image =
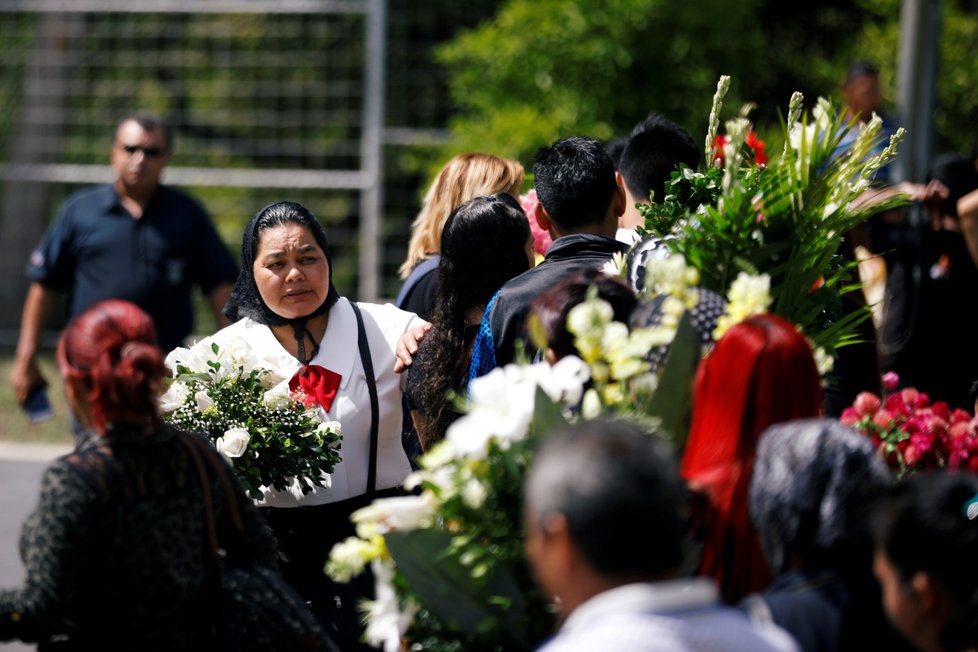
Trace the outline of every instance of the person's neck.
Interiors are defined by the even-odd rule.
[[[654,576],[642,574],[630,574],[612,577],[605,576],[594,573],[582,573],[574,575],[574,581],[569,583],[559,595],[561,602],[561,613],[565,621],[576,609],[589,600],[603,593],[631,584],[661,581],[674,578],[670,575]]]
[[[146,207],[159,188],[159,183],[145,188],[126,187],[121,180],[117,180],[114,185],[115,190],[120,201],[125,209],[136,219],[141,218]]]
[[[316,345],[322,343],[328,323],[328,312],[309,318],[305,325],[303,336],[306,355],[310,356]],[[270,326],[271,331],[281,345],[292,357],[299,359],[299,348],[292,323],[278,325]]]

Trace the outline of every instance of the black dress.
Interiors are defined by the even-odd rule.
[[[116,427],[104,438],[86,432],[75,451],[54,461],[43,475],[38,505],[23,525],[19,549],[28,573],[23,587],[0,592],[0,640],[43,641],[66,634],[75,648],[113,650],[211,650],[207,632],[214,615],[205,598],[205,580],[214,566],[205,542],[205,521],[199,476],[176,432],[167,425],[149,434],[132,428]],[[241,555],[273,568],[277,567],[275,538],[259,511],[238,486],[236,494],[246,533],[240,547]],[[209,477],[216,522],[224,537],[233,531],[219,478]]]

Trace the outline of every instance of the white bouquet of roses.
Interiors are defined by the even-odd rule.
[[[222,346],[208,337],[189,348],[177,348],[167,356],[166,364],[173,375],[167,390],[160,398],[160,405],[166,421],[183,430],[205,433],[218,451],[228,458],[253,499],[263,499],[263,488],[286,490],[297,478],[305,494],[315,486],[325,486],[324,473],[331,473],[339,459],[341,424],[323,419],[325,413],[308,399],[294,380],[282,377],[273,366],[258,358],[248,343],[240,338]]]

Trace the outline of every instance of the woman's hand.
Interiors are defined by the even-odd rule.
[[[413,364],[413,357],[417,352],[420,343],[428,332],[432,327],[431,323],[426,322],[407,331],[400,337],[395,351],[396,359],[394,367],[394,372],[400,374]]]

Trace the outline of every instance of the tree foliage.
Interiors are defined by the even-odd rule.
[[[761,130],[778,122],[778,107],[783,107],[794,90],[802,91],[812,104],[819,95],[836,100],[846,67],[854,59],[869,59],[880,65],[886,99],[894,99],[901,0],[827,1],[800,5],[769,0],[678,2],[666,0],[616,0],[600,3],[583,0],[503,0],[495,17],[440,47],[436,55],[447,69],[457,113],[450,123],[455,141],[442,152],[443,157],[465,150],[489,151],[529,163],[536,148],[557,138],[581,133],[601,139],[623,136],[650,111],[665,113],[697,136],[703,132],[706,117],[700,113],[721,73],[734,76],[727,106],[736,107],[748,100],[759,106],[752,116]],[[978,61],[971,54],[978,41],[978,21],[973,2],[957,0],[942,3],[943,22],[936,125],[940,148],[972,149],[978,127],[969,117],[978,103]]]

